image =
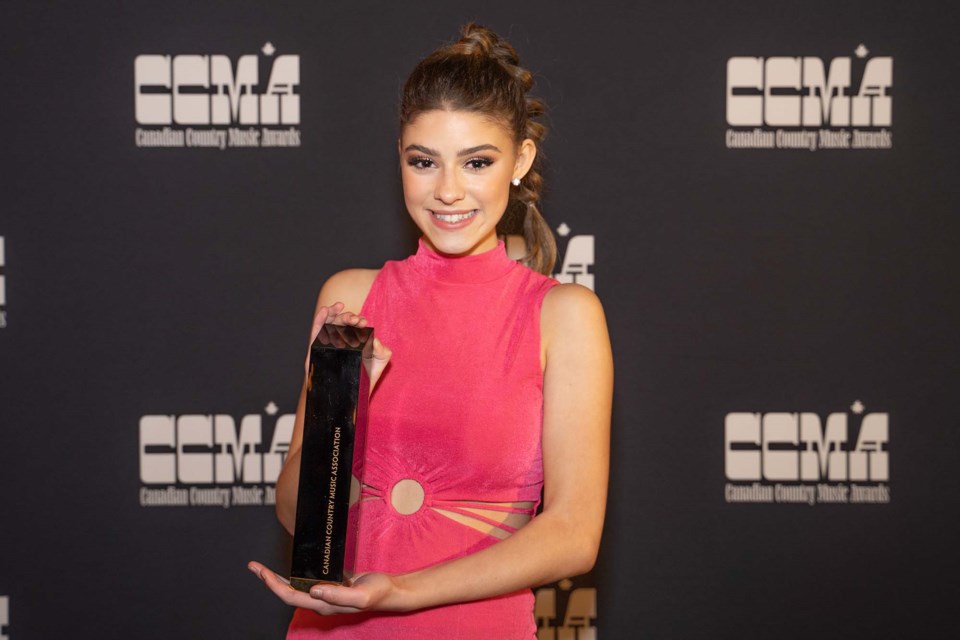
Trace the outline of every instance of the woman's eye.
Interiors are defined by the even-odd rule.
[[[426,157],[419,156],[415,157],[408,158],[407,163],[410,166],[419,169],[424,169],[432,167],[434,164],[431,159]]]
[[[473,158],[467,161],[467,167],[471,169],[478,170],[482,169],[493,164],[493,162],[491,159],[480,157],[476,157],[478,158]]]

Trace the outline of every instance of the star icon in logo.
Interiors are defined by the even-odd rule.
[[[261,50],[265,55],[270,56],[274,54],[276,50],[274,46],[268,41],[263,46]]]
[[[860,43],[857,47],[854,52],[857,57],[862,58],[866,57],[869,53],[869,51],[863,43]]]
[[[561,223],[557,229],[557,231],[561,236],[565,237],[569,234],[571,230],[569,226],[565,223]]]
[[[856,400],[850,407],[851,411],[856,414],[862,414],[865,409],[864,404],[860,400]]]
[[[278,411],[278,407],[272,400],[263,410],[269,415],[275,415]]]

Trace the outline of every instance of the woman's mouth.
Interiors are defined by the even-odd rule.
[[[478,212],[478,210],[474,209],[467,211],[445,212],[435,211],[431,210],[430,213],[433,218],[447,225],[455,225],[473,218]]]

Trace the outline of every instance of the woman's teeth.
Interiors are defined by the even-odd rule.
[[[477,212],[477,210],[473,210],[469,212],[458,214],[442,214],[434,212],[431,212],[433,216],[442,221],[448,223],[456,223],[474,216]]]

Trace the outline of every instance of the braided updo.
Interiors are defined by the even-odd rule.
[[[491,30],[472,23],[463,27],[460,40],[429,55],[418,64],[404,84],[400,106],[400,127],[410,123],[421,113],[433,110],[467,111],[488,115],[504,125],[510,132],[517,145],[529,138],[539,147],[546,133],[546,126],[534,120],[546,111],[542,101],[527,95],[533,84],[533,75],[521,66],[515,49]],[[543,185],[538,152],[532,166],[518,186],[511,187],[510,202],[497,227],[498,235],[522,234],[527,248],[524,264],[545,275],[551,275],[556,259],[556,244],[551,230],[538,209]]]

